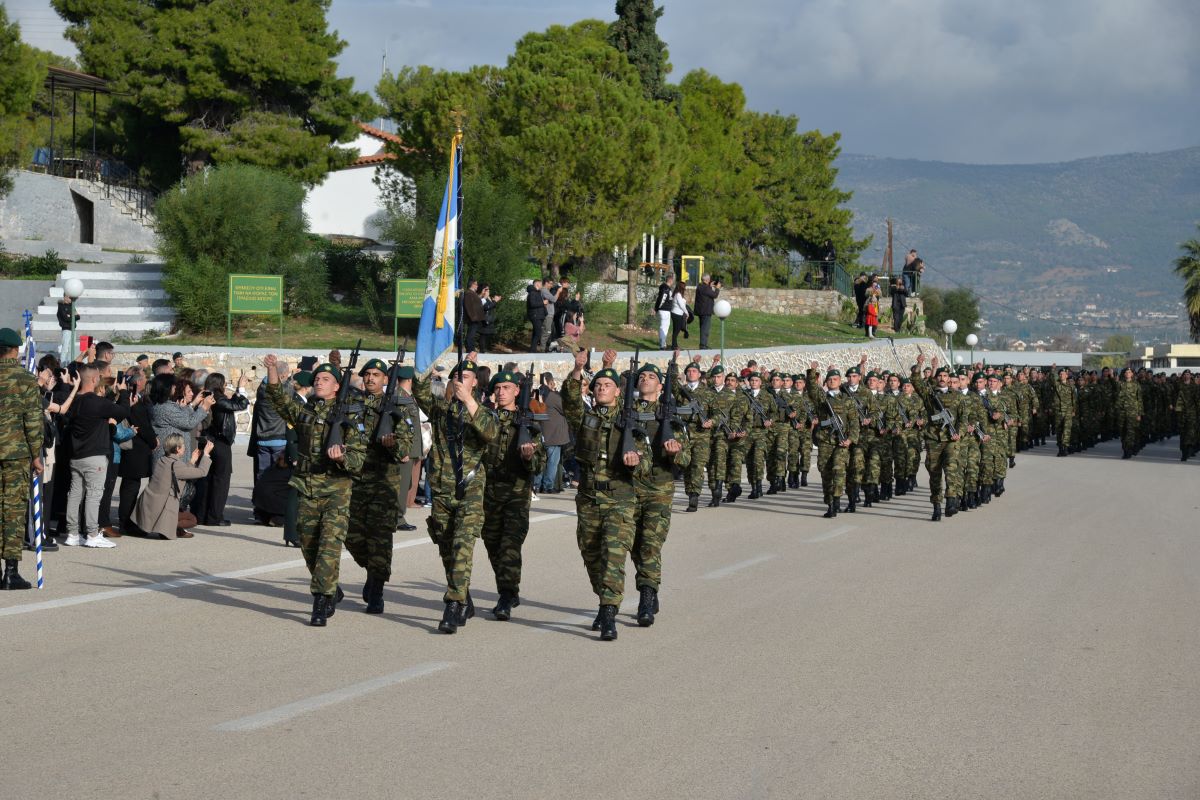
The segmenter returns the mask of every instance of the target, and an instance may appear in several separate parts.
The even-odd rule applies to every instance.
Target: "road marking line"
[[[287,569],[305,567],[304,560],[293,560],[201,577],[188,578],[73,596],[26,604],[0,609],[0,617],[5,617],[114,599],[150,592],[170,590],[189,586],[204,585],[254,576]],[[393,546],[393,551],[424,544],[433,544],[429,538],[402,541]],[[344,552],[342,558],[351,558],[349,552]]]
[[[259,730],[326,707],[357,698],[372,692],[450,668],[455,664],[448,662],[428,662],[393,673],[291,703],[269,710],[216,725],[213,730],[224,732],[243,732]]]
[[[738,571],[764,562],[775,558],[776,556],[772,554],[765,554],[718,569],[703,575],[701,578],[706,580],[723,578]]]
[[[816,543],[826,541],[835,538],[851,531],[856,530],[856,526],[848,525],[839,527],[820,535],[804,540],[805,543]]]

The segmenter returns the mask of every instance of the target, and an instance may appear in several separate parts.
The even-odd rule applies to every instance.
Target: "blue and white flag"
[[[27,310],[24,312],[25,330],[25,344],[24,365],[28,372],[36,374],[37,370],[37,356],[36,347],[33,336],[31,323],[33,315]]]
[[[452,141],[449,175],[439,217],[428,275],[426,292],[419,324],[414,364],[417,373],[423,373],[453,346],[457,320],[456,309],[456,298],[459,286],[461,241],[459,224],[462,204],[461,179],[462,133],[458,133]]]

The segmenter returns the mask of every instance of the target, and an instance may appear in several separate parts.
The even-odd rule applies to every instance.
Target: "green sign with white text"
[[[395,315],[396,319],[405,318],[420,318],[427,288],[427,282],[423,279],[397,279],[395,293]]]

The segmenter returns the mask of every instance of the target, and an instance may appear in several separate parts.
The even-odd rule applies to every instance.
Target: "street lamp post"
[[[731,314],[732,308],[731,304],[727,300],[721,299],[714,302],[714,313],[720,321],[721,360],[724,364],[724,343],[725,345],[724,329],[725,319]]]
[[[975,362],[974,355],[974,349],[978,342],[978,336],[973,333],[966,335],[965,340],[966,344],[971,348],[971,363],[973,366]]]
[[[956,322],[952,319],[948,319],[944,321],[942,328],[946,336],[946,346],[952,361],[953,359],[952,335],[956,332],[958,327]]]
[[[68,359],[74,361],[76,342],[76,323],[77,311],[75,303],[84,294],[84,287],[82,281],[77,278],[70,278],[64,284],[64,296],[71,300],[70,319],[71,324],[70,331],[70,344],[62,354],[63,363],[69,363]]]

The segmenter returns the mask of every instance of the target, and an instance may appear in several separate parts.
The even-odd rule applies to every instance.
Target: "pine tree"
[[[616,5],[617,20],[609,26],[608,40],[611,45],[623,52],[638,71],[646,97],[651,100],[672,101],[676,93],[666,83],[666,78],[671,70],[668,51],[665,42],[656,34],[656,22],[664,13],[664,7],[655,7],[653,0],[617,0]]]

